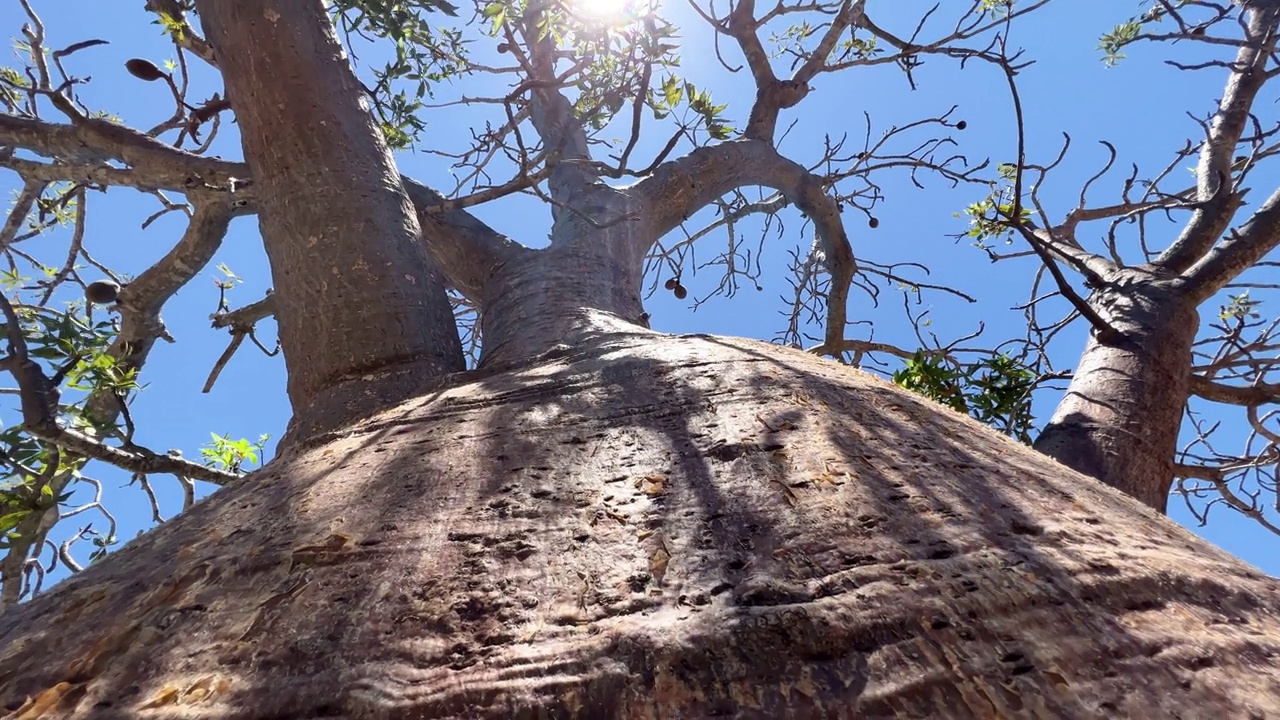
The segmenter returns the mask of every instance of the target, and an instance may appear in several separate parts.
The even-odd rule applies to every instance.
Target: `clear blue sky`
[[[1137,10],[1138,4],[1105,0],[1060,0],[1016,28],[1012,42],[1038,63],[1020,76],[1032,162],[1048,162],[1057,154],[1064,131],[1073,137],[1073,150],[1042,194],[1057,219],[1074,206],[1081,182],[1106,160],[1099,139],[1119,147],[1121,167],[1137,162],[1149,175],[1172,160],[1173,152],[1199,131],[1187,114],[1207,115],[1220,92],[1224,72],[1179,73],[1162,65],[1164,47],[1136,48],[1118,68],[1106,68],[1097,49],[1097,37]],[[212,394],[200,394],[204,380],[229,338],[209,328],[209,316],[217,307],[216,271],[211,267],[168,305],[163,316],[177,344],[157,346],[143,374],[148,387],[133,404],[140,442],[157,450],[178,449],[193,458],[212,432],[239,437],[280,436],[288,418],[282,363],[245,345],[227,367]],[[926,189],[916,189],[903,174],[877,176],[886,200],[874,210],[880,226],[873,230],[855,215],[845,214],[857,256],[877,262],[921,262],[935,271],[929,280],[952,285],[981,298],[975,306],[930,294],[916,310],[930,308],[934,331],[945,341],[968,334],[985,322],[988,338],[1002,340],[1023,334],[1022,314],[1009,308],[1027,301],[1033,262],[990,264],[982,252],[950,237],[964,229],[965,221],[952,215],[983,196],[979,186],[952,188],[938,178],[922,177]],[[782,125],[796,121],[780,147],[805,163],[820,156],[823,134],[865,134],[864,113],[870,113],[874,138],[890,126],[940,114],[956,104],[969,127],[956,135],[958,151],[973,159],[1012,160],[1015,142],[1008,91],[995,68],[976,64],[962,70],[954,62],[934,57],[915,73],[919,89],[912,93],[902,73],[893,67],[866,68],[819,78],[809,99],[784,116]],[[171,116],[171,98],[161,83],[141,83],[126,72],[122,63],[133,56],[160,63],[175,56],[142,8],[143,2],[90,2],[86,0],[32,0],[46,24],[51,48],[100,37],[111,42],[67,58],[70,72],[93,77],[80,96],[92,108],[116,113],[136,128],[149,128]],[[809,246],[809,229],[790,214],[781,233],[764,242],[762,292],[748,286],[732,299],[716,298],[693,312],[690,301],[709,292],[720,280],[715,268],[684,276],[692,297],[682,302],[661,291],[647,303],[656,329],[674,332],[698,331],[769,339],[783,327],[786,250]],[[184,226],[173,214],[142,230],[141,222],[156,210],[156,200],[124,188],[90,196],[86,245],[99,261],[128,274],[140,272],[171,248]],[[683,73],[728,106],[727,116],[742,121],[750,102],[749,77],[727,74],[704,43],[685,3],[668,2],[671,17],[687,28]],[[258,300],[271,283],[253,218],[236,220],[215,263],[225,263],[243,280],[230,297],[233,307]],[[1280,575],[1280,540],[1226,509],[1218,509],[1200,535],[1271,573]],[[532,200],[515,197],[476,209],[477,215],[523,244],[542,245],[550,224],[548,212]],[[849,319],[874,321],[875,339],[914,348],[911,330],[903,318],[901,297],[889,289],[876,309],[864,294],[852,294]],[[96,468],[125,540],[151,524],[145,497],[119,471]],[[499,118],[484,107],[434,110],[426,116],[434,147],[465,148],[467,128]],[[398,155],[401,171],[444,190],[452,187],[446,159],[421,150]],[[871,0],[867,12],[881,24],[905,33],[929,4]],[[1057,366],[1073,368],[1083,343],[1084,327],[1077,324],[1055,344]],[[438,90],[438,99],[485,94],[493,84],[466,79]],[[25,19],[17,2],[0,3],[0,29],[13,38]],[[180,496],[172,479],[158,475],[153,482],[171,516]],[[203,100],[222,87],[196,63],[194,99]],[[701,240],[697,258],[705,262],[724,249],[723,234]],[[223,157],[240,158],[232,126],[225,125],[218,148]],[[1099,185],[1092,198],[1100,203],[1115,201],[1123,176]],[[1225,434],[1243,439],[1243,415],[1230,411],[1221,415]],[[67,237],[55,235],[32,250],[51,263]],[[1048,392],[1039,399],[1037,417],[1046,420],[1057,398]],[[1194,524],[1176,497],[1169,503],[1175,520]],[[2,172],[0,188],[11,194],[18,186],[14,174]],[[636,153],[645,158],[666,138],[648,139]],[[758,243],[759,232],[750,225],[743,230],[747,244]],[[1259,111],[1273,110],[1269,95],[1260,102]],[[1240,442],[1222,442],[1223,450],[1236,451]],[[1212,318],[1217,306],[1205,306],[1202,316]],[[18,418],[11,410],[2,419],[11,424]],[[272,340],[269,321],[261,334]],[[71,523],[54,534],[73,532]]]

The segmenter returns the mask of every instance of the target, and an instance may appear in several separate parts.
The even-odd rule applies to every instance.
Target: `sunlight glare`
[[[583,19],[591,20],[599,22],[616,22],[628,19],[640,11],[642,7],[650,4],[645,0],[574,0],[574,7]]]

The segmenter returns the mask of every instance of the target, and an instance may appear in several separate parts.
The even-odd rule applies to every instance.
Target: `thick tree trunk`
[[[328,431],[406,396],[446,373],[463,369],[462,351],[442,278],[421,245],[416,214],[321,0],[200,0],[196,5],[224,78],[260,202],[260,227],[274,282],[275,314],[288,374],[288,393],[295,414],[288,438],[300,439]]]
[[[393,407],[323,445],[296,449],[32,602],[0,615],[0,703],[25,718],[643,718],[934,718],[1263,717],[1280,713],[1280,584],[1218,551],[1140,504],[956,414],[886,383],[802,353],[751,341],[658,335],[589,311],[561,337],[575,351],[509,372],[480,371],[472,382]]]
[[[1099,479],[1163,513],[1171,486],[1178,433],[1189,390],[1192,348],[1199,322],[1194,299],[1184,295],[1176,284],[1157,277],[1150,268],[1117,269],[1106,287],[1090,298],[1090,305],[1117,332],[1099,337],[1097,333],[1089,340],[1068,390],[1034,447],[1071,468]]]
[[[653,241],[653,221],[645,203],[620,190],[597,183],[585,183],[571,196],[573,208],[557,211],[548,249],[515,258],[501,266],[484,288],[481,300],[484,344],[482,367],[495,368],[526,362],[563,344],[573,325],[583,322],[583,311],[598,311],[611,314],[632,324],[646,325],[641,294],[643,256]]]

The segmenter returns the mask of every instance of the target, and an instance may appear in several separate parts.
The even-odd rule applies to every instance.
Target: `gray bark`
[[[420,231],[414,212],[321,0],[202,0],[196,4],[226,84],[260,202],[260,226],[272,273],[279,335],[288,373],[288,391],[294,414],[287,440],[298,440],[342,427],[345,423],[463,366],[461,350],[442,278],[419,243]]]
[[[1277,47],[1279,15],[1273,3],[1236,3],[1252,10],[1240,20],[1245,32],[1201,148],[1196,173],[1195,210],[1179,235],[1149,266],[1126,268],[1101,265],[1095,255],[1086,266],[1074,245],[1055,244],[1055,249],[1101,278],[1105,286],[1088,303],[1107,327],[1089,340],[1065,397],[1034,446],[1076,470],[1094,476],[1163,512],[1174,477],[1177,436],[1193,381],[1191,348],[1200,325],[1197,308],[1280,245],[1280,191],[1275,192],[1237,228],[1231,228],[1244,197],[1236,156],[1250,141],[1242,139],[1252,127],[1253,107],[1270,74],[1267,68]]]
[[[1172,481],[1177,438],[1189,392],[1193,342],[1199,325],[1195,299],[1183,292],[1183,286],[1150,267],[1113,270],[1105,279],[1105,286],[1089,298],[1089,304],[1115,332],[1091,336],[1065,395],[1034,447],[1075,470],[1095,477],[1163,513]]]
[[[528,254],[502,266],[482,292],[482,324],[485,341],[481,366],[491,368],[527,361],[563,343],[569,327],[580,321],[582,310],[606,311],[622,320],[639,324],[644,311],[640,295],[644,253],[654,241],[650,209],[627,192],[596,183],[580,186],[577,195],[567,196],[571,203],[556,216],[549,249]]]
[[[562,337],[574,352],[504,373],[489,373],[383,412],[325,444],[288,453],[241,485],[224,490],[36,600],[0,615],[0,706],[12,709],[38,697],[46,718],[584,718],[932,718],[1263,717],[1280,711],[1280,586],[1134,501],[954,413],[865,374],[760,342],[624,331],[609,316],[586,312]]]

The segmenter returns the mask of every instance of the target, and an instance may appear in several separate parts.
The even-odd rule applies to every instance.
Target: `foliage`
[[[252,443],[247,439],[230,440],[230,436],[211,433],[212,441],[200,450],[205,464],[235,473],[242,472],[246,466],[258,464],[270,436],[266,434],[259,436],[258,440]]]
[[[940,355],[919,351],[893,374],[891,379],[899,385],[972,417],[1026,444],[1031,444],[1034,417],[1031,412],[1031,394],[1038,381],[1036,373],[1010,356],[999,354],[968,363],[956,363]]]
[[[381,67],[373,70],[373,85],[368,90],[388,142],[392,148],[406,148],[415,143],[427,127],[422,115],[424,100],[432,96],[434,85],[462,75],[467,63],[467,46],[459,29],[438,26],[430,17],[437,12],[456,17],[459,8],[444,0],[415,0],[391,2],[387,0],[333,0],[330,9],[349,45],[358,41],[389,41],[394,56]]]

